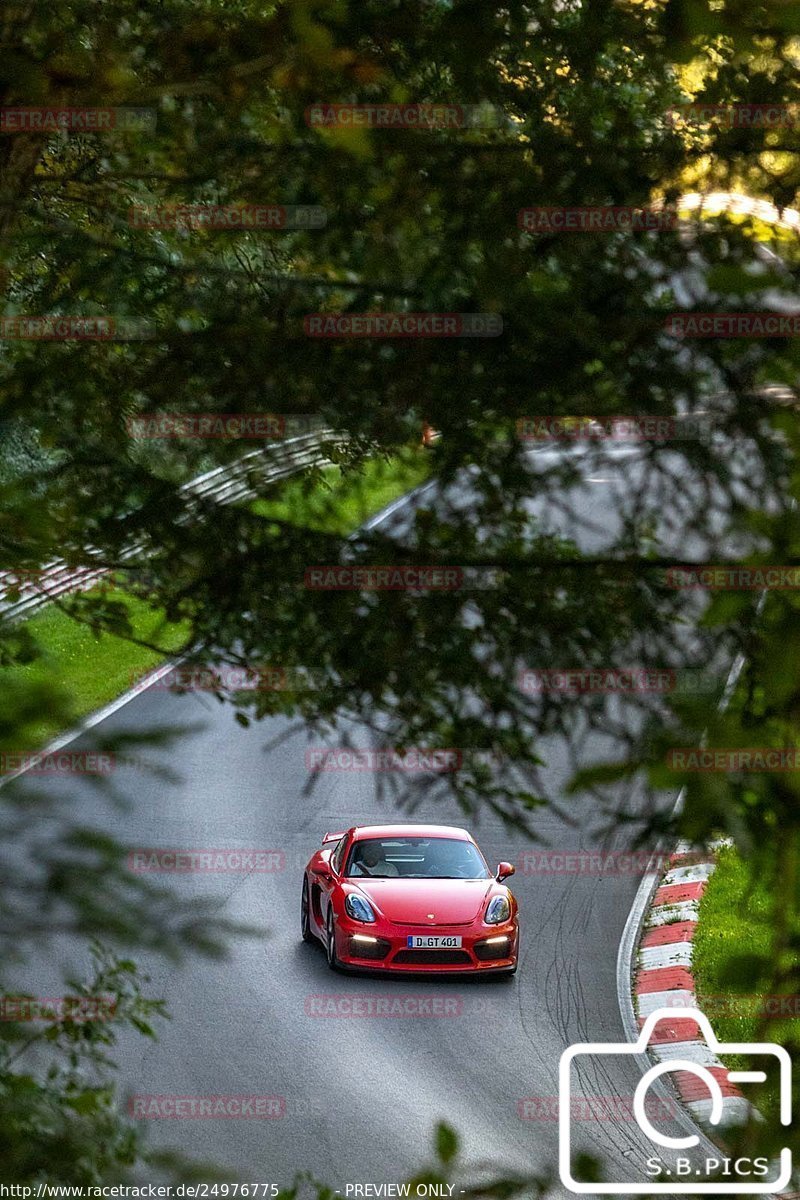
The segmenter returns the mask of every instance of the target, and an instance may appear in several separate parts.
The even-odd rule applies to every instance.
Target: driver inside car
[[[361,849],[359,861],[354,864],[352,875],[364,875],[376,877],[399,877],[399,872],[395,864],[385,859],[381,843],[376,841],[367,841]]]

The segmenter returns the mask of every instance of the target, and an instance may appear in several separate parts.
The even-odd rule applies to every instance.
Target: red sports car
[[[303,940],[322,940],[331,969],[374,969],[402,972],[493,973],[511,975],[516,971],[518,948],[518,905],[503,881],[515,872],[511,863],[501,862],[494,875],[468,832],[447,826],[409,824],[354,827],[344,833],[328,833],[304,870],[301,910]]]

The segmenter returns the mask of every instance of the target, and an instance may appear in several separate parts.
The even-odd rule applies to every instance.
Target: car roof
[[[366,838],[411,837],[448,837],[460,840],[473,841],[471,835],[465,830],[444,825],[422,824],[412,824],[392,824],[354,827],[353,832],[353,840],[362,840]]]

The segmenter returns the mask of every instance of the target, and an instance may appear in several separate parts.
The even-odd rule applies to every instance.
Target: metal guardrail
[[[327,465],[330,461],[322,449],[326,446],[343,444],[347,435],[328,429],[323,429],[304,434],[249,452],[234,462],[211,470],[181,485],[179,491],[186,499],[188,520],[197,506],[192,500],[213,502],[220,505],[228,505],[258,497],[263,487],[309,468]],[[108,567],[72,566],[56,558],[35,572],[0,572],[0,619],[10,621],[31,615],[55,599],[89,589],[112,573]],[[139,552],[142,546],[131,546],[120,556],[127,559]],[[3,598],[12,589],[20,592],[19,600],[8,602]]]
[[[184,495],[213,500],[219,504],[235,503],[259,496],[259,486],[278,481],[309,467],[323,465],[329,461],[322,451],[322,445],[341,444],[347,440],[346,435],[332,430],[320,430],[293,437],[269,447],[250,452],[232,464],[216,468],[184,484],[180,490]]]

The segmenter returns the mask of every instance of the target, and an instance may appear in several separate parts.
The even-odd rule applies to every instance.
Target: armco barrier
[[[322,429],[300,435],[250,452],[230,464],[213,469],[181,485],[179,492],[185,497],[188,520],[202,501],[228,505],[257,497],[263,487],[311,467],[325,466],[330,461],[325,452],[325,447],[345,443],[347,435],[328,429]],[[18,582],[18,574],[12,571],[0,573],[0,619],[10,621],[29,616],[55,599],[89,589],[110,573],[108,568],[98,563],[97,567],[85,564],[75,568],[56,558],[37,571],[35,582],[19,583],[20,599],[9,604],[2,599],[3,594]],[[122,552],[121,559],[131,558],[140,551],[141,546],[131,546]],[[96,551],[88,550],[87,557],[99,557]]]

